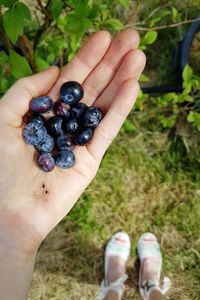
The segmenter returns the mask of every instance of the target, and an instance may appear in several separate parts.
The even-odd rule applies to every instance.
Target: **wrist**
[[[40,236],[36,234],[33,227],[27,224],[19,215],[15,214],[5,214],[0,216],[0,256],[5,256],[3,255],[9,256],[13,259],[17,258],[18,259],[25,260],[35,256],[42,240]]]
[[[37,252],[39,245],[39,240],[30,235],[28,229],[26,231],[24,225],[20,218],[9,215],[10,216],[1,215],[0,220],[0,271],[0,294],[3,300],[23,300],[27,299],[28,291],[31,283],[35,262]]]

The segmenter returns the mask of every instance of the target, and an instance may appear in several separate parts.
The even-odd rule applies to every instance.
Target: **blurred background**
[[[114,35],[119,31],[129,27],[137,29],[142,37],[140,47],[147,55],[147,66],[140,79],[141,90],[135,106],[123,126],[117,138],[107,152],[102,162],[101,167],[95,179],[66,218],[50,234],[40,247],[32,285],[28,300],[78,300],[95,299],[102,276],[103,246],[111,235],[118,230],[126,230],[132,238],[132,252],[128,267],[129,278],[126,287],[124,299],[131,300],[140,299],[137,289],[137,281],[138,265],[136,251],[136,244],[139,237],[144,231],[151,231],[157,235],[161,243],[164,260],[163,273],[172,279],[172,288],[169,293],[169,299],[194,300],[200,299],[200,183],[200,26],[200,0],[156,0],[152,1],[108,0],[103,1],[99,0],[29,0],[25,1],[11,0],[0,0],[0,92],[1,96],[18,78],[43,70],[54,64],[61,67],[71,60],[84,41],[97,30],[107,29]]]

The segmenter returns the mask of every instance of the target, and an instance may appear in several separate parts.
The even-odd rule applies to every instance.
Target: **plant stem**
[[[53,20],[53,18],[49,12],[48,10],[48,6],[51,4],[51,0],[48,0],[48,1],[46,5],[47,6],[43,6],[41,0],[37,0],[38,5],[41,11],[44,15],[45,16],[45,20],[42,26],[40,26],[36,33],[36,36],[34,42],[33,48],[34,50],[36,49],[42,35],[45,31],[50,25]]]
[[[196,22],[200,20],[200,18],[195,18],[197,19],[185,20],[180,22],[167,25],[160,26],[148,28],[149,27],[140,27],[134,26],[137,24],[129,24],[123,27],[126,28],[130,27],[140,31],[147,31],[160,30],[164,29],[177,27],[182,25],[187,24],[194,22]]]
[[[35,62],[33,50],[31,46],[30,42],[26,35],[23,33],[18,42],[18,45],[21,50],[31,66],[32,69],[34,73],[37,73],[38,70]]]
[[[124,24],[127,25],[132,19],[133,21],[133,19],[137,13],[140,5],[142,3],[139,1],[138,0],[136,4],[133,8],[133,11],[132,12],[127,19]]]

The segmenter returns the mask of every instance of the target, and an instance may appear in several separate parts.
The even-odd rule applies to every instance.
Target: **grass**
[[[199,263],[200,259],[200,241],[199,237],[200,229],[199,219],[200,215],[200,190],[197,182],[192,181],[191,172],[187,172],[178,167],[173,167],[171,155],[169,151],[170,145],[167,138],[167,132],[162,132],[162,130],[152,131],[151,125],[145,127],[147,118],[141,113],[132,113],[128,119],[135,124],[135,131],[127,133],[121,132],[106,154],[96,178],[67,217],[52,231],[43,244],[39,252],[32,287],[29,298],[30,300],[49,299],[56,300],[95,299],[102,276],[103,247],[110,236],[115,232],[122,229],[130,234],[132,241],[132,251],[128,266],[129,279],[126,288],[124,299],[140,299],[137,289],[137,275],[138,271],[136,249],[137,240],[144,231],[152,231],[157,235],[161,243],[164,257],[163,273],[171,278],[173,285],[169,295],[169,299],[196,300],[200,298],[200,291],[198,283],[200,279]]]
[[[125,126],[106,154],[96,177],[69,214],[49,235],[42,245],[38,254],[36,267],[32,285],[29,296],[29,300],[78,300],[90,300],[95,299],[102,276],[103,248],[106,242],[113,233],[119,230],[126,230],[131,237],[132,243],[131,257],[128,263],[127,271],[129,276],[123,299],[132,300],[141,300],[137,290],[138,262],[136,248],[138,238],[144,231],[150,231],[156,234],[161,244],[163,255],[163,275],[171,277],[172,287],[169,293],[169,299],[184,300],[200,300],[200,294],[199,282],[200,278],[200,222],[200,190],[199,185],[200,179],[199,164],[188,157],[179,144],[174,144],[168,137],[169,132],[161,129],[159,124],[154,120],[149,119],[148,112],[132,112],[129,117],[129,121],[135,126],[127,132]],[[186,27],[159,32],[158,41],[147,51],[148,59],[147,75],[156,79],[152,83],[166,84],[173,83],[175,79],[171,67],[171,59],[175,45],[184,35]],[[138,13],[143,20],[156,6],[176,5],[182,13],[183,20],[186,10],[190,17],[195,16],[200,0],[186,1],[175,0],[171,1],[157,1],[142,6]]]

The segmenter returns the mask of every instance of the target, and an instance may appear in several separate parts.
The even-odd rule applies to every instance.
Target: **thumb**
[[[46,70],[37,74],[31,76],[25,77],[17,81],[7,92],[3,97],[0,102],[0,112],[2,119],[12,125],[17,127],[21,125],[22,117],[26,114],[29,109],[29,104],[31,99],[38,96],[42,96],[48,94],[48,91],[52,88],[56,81],[59,75],[59,69],[54,66]]]

